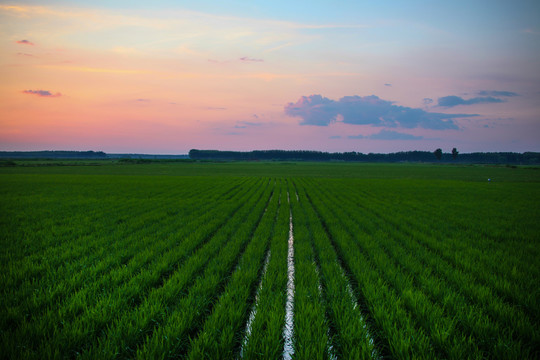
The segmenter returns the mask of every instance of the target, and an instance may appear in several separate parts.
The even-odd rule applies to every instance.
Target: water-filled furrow
[[[294,244],[293,225],[292,212],[290,209],[289,226],[288,251],[287,264],[287,272],[288,276],[287,287],[286,314],[285,312],[285,325],[283,331],[284,348],[283,349],[283,358],[286,360],[290,360],[294,354],[293,340],[294,330],[294,292],[295,288],[294,279]],[[290,205],[290,199],[288,191],[287,194],[287,200]]]
[[[259,297],[262,287],[263,281],[267,271],[269,260],[270,262],[271,253],[270,249],[268,249],[264,262],[263,268],[260,281],[257,287],[255,298],[254,302],[250,311],[250,314],[246,323],[244,334],[244,337],[240,351],[239,357],[243,359],[243,355],[245,346],[249,340],[251,334],[252,324],[254,320],[257,313],[257,309],[259,301]]]

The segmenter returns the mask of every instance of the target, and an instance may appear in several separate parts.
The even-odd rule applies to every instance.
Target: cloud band
[[[35,95],[41,97],[59,97],[63,95],[59,93],[54,94],[47,90],[23,90],[22,92],[26,94]]]
[[[319,95],[301,96],[297,103],[289,103],[284,108],[285,114],[301,118],[301,125],[327,126],[341,118],[343,123],[361,125],[410,128],[419,128],[443,130],[448,129],[458,129],[457,125],[453,119],[458,118],[477,116],[476,114],[449,114],[429,112],[419,108],[413,108],[395,105],[393,102],[381,99],[377,96],[346,96],[336,101]]]

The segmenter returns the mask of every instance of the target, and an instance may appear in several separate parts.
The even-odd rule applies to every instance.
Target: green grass
[[[18,166],[0,168],[0,354],[9,359],[86,358],[236,358],[242,350],[243,358],[278,358],[283,353],[287,275],[287,254],[290,212],[293,216],[295,277],[294,318],[294,359],[371,358],[375,353],[386,358],[478,358],[531,359],[540,357],[540,235],[540,170],[528,167],[397,164],[239,162],[185,162],[133,164],[102,161],[53,164],[22,163]],[[250,333],[246,333],[246,324],[251,310],[256,309]]]
[[[38,166],[37,162],[21,161],[20,166],[12,167],[0,167],[0,174],[30,174],[101,175],[143,175],[160,176],[164,175],[179,176],[230,176],[299,177],[352,178],[379,179],[414,179],[457,180],[479,182],[487,182],[489,178],[493,183],[504,182],[540,182],[540,168],[528,166],[509,167],[501,165],[478,165],[403,163],[380,164],[376,163],[318,162],[163,162],[144,164],[123,164],[113,160],[97,160],[90,162],[72,162],[68,161],[48,163],[44,166]]]

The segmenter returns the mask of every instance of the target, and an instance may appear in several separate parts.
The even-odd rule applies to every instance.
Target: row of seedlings
[[[96,298],[95,289],[112,289],[132,276],[133,269],[141,269],[150,259],[150,252],[160,253],[170,246],[171,238],[183,235],[176,232],[175,225],[177,221],[174,217],[165,218],[162,216],[156,218],[152,215],[157,220],[162,218],[167,221],[153,221],[153,225],[147,226],[146,221],[137,222],[137,226],[130,224],[130,232],[124,231],[114,237],[102,232],[93,234],[97,241],[110,241],[116,244],[117,249],[108,252],[85,249],[89,255],[86,259],[72,260],[65,266],[59,266],[44,277],[37,279],[29,277],[26,283],[14,288],[12,284],[5,286],[3,300],[10,303],[6,304],[7,316],[2,319],[2,328],[10,328],[10,332],[15,332],[18,327],[31,320],[26,314],[31,315],[32,319],[38,319],[47,311],[55,307],[66,306],[66,303],[79,304],[84,307],[88,307],[88,302]],[[183,201],[181,209],[177,204],[175,214],[191,221],[190,217],[204,214],[210,207],[203,201],[212,198],[208,197],[202,200],[191,199]],[[149,209],[143,207],[144,211],[151,213],[164,212],[158,208]],[[163,206],[174,207],[175,203],[165,202]],[[58,321],[46,321],[52,326]],[[211,196],[215,197],[221,195],[219,191]],[[25,270],[20,270],[21,274],[25,274]],[[136,218],[138,214],[134,214],[132,218]],[[33,327],[29,323],[26,327]],[[24,338],[28,336],[19,335]],[[11,326],[7,325],[11,321]]]
[[[363,235],[361,231],[357,231],[353,234],[339,219],[339,207],[328,208],[329,198],[325,202],[321,201],[321,195],[316,193],[316,186],[309,184],[305,184],[308,199],[314,208],[321,222],[329,234],[334,248],[347,273],[351,276],[352,280],[355,284],[355,294],[373,322],[371,327],[375,337],[379,340],[378,347],[383,355],[399,358],[408,358],[412,357],[430,359],[436,357],[429,339],[424,330],[419,328],[404,304],[399,293],[381,277],[381,272],[386,271],[376,267],[368,256],[359,245],[359,237]],[[375,246],[368,243],[367,246]]]
[[[415,206],[414,216],[396,209],[391,200],[385,201],[372,197],[371,204],[380,204],[381,212],[385,214],[389,220],[395,223],[397,216],[388,216],[389,211],[398,214],[400,228],[412,228],[414,232],[420,232],[433,239],[433,250],[438,252],[441,257],[450,262],[457,268],[470,273],[480,283],[488,287],[507,302],[517,304],[534,320],[539,320],[540,308],[536,300],[540,294],[540,290],[536,285],[540,276],[540,267],[533,265],[538,263],[538,258],[533,250],[535,238],[531,233],[530,227],[523,226],[521,222],[530,222],[530,208],[524,200],[512,202],[512,216],[500,217],[507,212],[508,202],[501,203],[500,197],[507,195],[498,191],[494,194],[484,188],[468,184],[466,189],[460,188],[461,197],[456,200],[455,194],[451,192],[452,198],[442,195],[445,201],[437,201],[436,204],[423,202]],[[480,201],[470,202],[470,196],[481,194]],[[444,217],[436,216],[444,212]],[[523,215],[518,217],[514,212]],[[520,245],[516,246],[516,240]]]
[[[138,233],[149,225],[160,221],[163,216],[159,212],[172,205],[168,198],[158,198],[155,203],[142,202],[133,197],[118,201],[123,205],[119,205],[106,201],[96,201],[88,205],[87,201],[81,200],[75,192],[67,198],[63,198],[61,203],[68,203],[78,205],[71,213],[63,215],[55,212],[45,214],[49,218],[43,218],[43,214],[28,217],[25,224],[18,224],[19,228],[24,229],[33,225],[52,221],[54,224],[45,225],[46,229],[42,236],[55,237],[58,241],[57,246],[49,246],[44,249],[33,249],[19,261],[10,261],[0,279],[5,288],[12,290],[18,290],[21,282],[30,278],[40,282],[44,279],[52,278],[57,281],[65,273],[71,274],[75,272],[83,271],[87,273],[89,267],[97,262],[104,263],[103,256],[119,249],[124,249],[130,235]],[[40,243],[40,234],[34,232],[31,236],[30,243]],[[172,196],[188,198],[192,195],[185,190]],[[74,228],[85,231],[83,235],[70,231]],[[32,209],[40,209],[41,204],[27,205]],[[13,236],[27,235],[16,232]],[[56,194],[56,202],[60,202]]]
[[[304,187],[298,186],[299,198],[304,199],[300,203],[300,207],[309,224],[310,234],[313,244],[316,258],[319,265],[322,282],[322,290],[332,335],[331,342],[335,353],[338,359],[366,359],[375,358],[379,356],[376,350],[374,341],[368,330],[366,322],[352,290],[351,284],[345,275],[343,269],[339,263],[337,255],[326,232],[313,208],[307,200]]]
[[[201,275],[209,262],[226,243],[228,238],[234,235],[239,223],[245,219],[263,197],[266,187],[259,188],[259,184],[255,184],[239,197],[233,201],[224,201],[225,211],[217,216],[219,224],[210,229],[204,225],[196,229],[191,229],[192,233],[179,243],[175,250],[180,256],[180,260],[169,268],[170,275],[160,280],[154,287],[143,289],[144,298],[139,295],[139,301],[118,314],[116,314],[96,343],[83,347],[81,357],[88,358],[119,356],[124,357],[133,357],[137,348],[146,337],[152,334],[159,325],[164,322],[181,298],[194,283],[195,279]],[[142,273],[142,279],[152,276],[154,268]]]
[[[279,204],[282,184],[278,184],[274,192],[273,196],[253,237],[225,289],[215,305],[210,316],[205,321],[196,337],[192,339],[189,347],[188,358],[193,359],[232,359],[236,357],[240,349],[244,327],[249,315],[248,311],[252,306],[255,299],[256,286],[264,268],[264,259],[268,256],[270,240],[272,236],[277,217],[280,211],[285,211],[284,204]]]
[[[440,289],[439,279],[429,267],[424,267],[418,264],[417,255],[409,250],[398,252],[404,244],[417,242],[418,236],[413,240],[403,234],[403,224],[394,224],[400,227],[400,231],[396,231],[385,218],[393,210],[389,210],[380,220],[377,213],[365,213],[351,212],[346,226],[354,231],[362,229],[367,222],[379,228],[371,235],[374,246],[366,248],[374,262],[376,266],[387,269],[383,274],[384,279],[394,286],[400,293],[405,304],[416,320],[426,331],[440,356],[459,358],[463,356],[474,358],[481,358],[484,353],[526,354],[521,352],[521,344],[512,340],[507,331],[499,328],[498,324],[484,314],[482,310],[474,305],[468,304],[460,293],[464,288],[459,284],[453,288],[448,284],[443,284],[445,295],[443,302],[439,302],[434,293],[435,289]],[[348,209],[355,205],[349,194],[348,199],[342,198],[337,200],[345,203],[344,208]],[[457,270],[453,269],[452,274],[459,274],[466,275]],[[440,261],[436,261],[436,266],[440,267]],[[465,336],[469,332],[473,337]],[[416,267],[417,272],[410,270]],[[394,258],[389,252],[395,253]],[[350,201],[350,207],[346,205]],[[342,219],[347,218],[344,214]]]
[[[16,242],[7,240],[6,247],[19,243],[15,251],[11,252],[10,263],[16,270],[7,280],[15,283],[19,278],[26,279],[20,271],[26,266],[39,267],[25,274],[37,278],[67,263],[80,264],[89,261],[88,251],[89,247],[96,253],[113,250],[126,234],[135,233],[149,224],[160,220],[165,209],[175,205],[175,199],[198,202],[200,197],[215,192],[213,184],[200,184],[201,189],[188,186],[167,188],[168,192],[153,194],[149,186],[124,189],[115,196],[94,190],[93,186],[88,186],[93,192],[90,198],[84,197],[79,193],[86,188],[83,183],[76,188],[67,190],[58,184],[51,188],[38,186],[47,196],[47,202],[32,198],[28,200],[23,209],[17,210],[17,221],[14,232],[5,235],[23,237]],[[100,242],[92,244],[100,239],[114,237],[115,242]],[[21,194],[13,201],[24,202],[25,198]],[[23,252],[19,251],[21,242],[25,243]],[[107,186],[116,191],[114,182]],[[97,233],[100,237],[96,238]]]
[[[222,209],[222,213],[216,213],[214,219],[205,223],[200,223],[201,226],[194,231],[186,227],[182,227],[182,234],[190,234],[183,239],[170,239],[175,243],[164,244],[165,238],[149,236],[144,241],[149,243],[151,248],[157,244],[165,250],[156,254],[146,268],[139,269],[135,266],[130,267],[134,272],[131,277],[127,274],[123,277],[126,281],[120,286],[110,289],[106,289],[95,298],[91,300],[93,305],[77,304],[81,310],[80,313],[69,312],[64,314],[70,316],[69,321],[63,322],[61,326],[56,326],[51,333],[47,333],[36,352],[40,354],[49,354],[53,356],[59,356],[63,354],[78,353],[91,346],[102,336],[104,336],[110,324],[132,312],[145,300],[145,296],[157,290],[162,289],[176,269],[197,249],[204,245],[214,233],[228,221],[227,216],[235,213],[239,209],[239,204],[226,204]],[[249,192],[240,194],[239,201],[248,199],[252,194]],[[173,220],[165,232],[176,232],[175,224]],[[140,239],[136,237],[132,240],[134,244]],[[155,236],[159,236],[159,230]]]
[[[153,225],[148,227],[140,226],[141,231],[130,234],[124,238],[109,238],[100,234],[94,235],[93,239],[86,244],[87,257],[70,261],[49,271],[39,279],[31,279],[21,287],[29,287],[33,289],[32,293],[16,305],[8,307],[4,328],[9,327],[10,331],[3,334],[2,344],[8,349],[30,351],[38,345],[39,341],[57,331],[72,319],[61,311],[64,306],[73,306],[74,316],[78,316],[87,307],[80,295],[84,294],[89,287],[118,268],[124,270],[125,262],[153,243],[147,236],[153,231],[159,236],[161,223],[157,222]],[[92,249],[99,246],[99,242],[120,241],[124,246],[120,253],[112,251],[104,253],[104,249],[95,253]],[[70,240],[65,242],[65,252],[59,252],[59,256],[72,251]],[[71,239],[82,250],[84,242],[77,239]],[[11,302],[18,297],[12,292],[4,295],[12,297]],[[169,229],[174,225],[171,221],[165,229]]]
[[[93,288],[96,292],[93,297],[84,291],[79,292],[73,300],[53,313],[68,325],[62,327],[63,337],[71,340],[80,339],[79,344],[87,343],[100,333],[97,331],[123,311],[139,304],[147,292],[154,287],[160,286],[191,253],[198,248],[218,229],[232,216],[237,209],[225,203],[212,210],[208,205],[193,212],[194,217],[189,223],[184,223],[177,229],[174,222],[151,236],[141,239],[134,239],[133,244],[143,243],[148,245],[147,250],[142,250],[137,256],[116,271],[109,273],[112,277],[104,276],[105,283],[97,281],[82,290]],[[160,237],[162,233],[172,235]],[[247,194],[241,193],[240,199]],[[133,246],[137,252],[138,246]],[[205,209],[211,211],[204,213]]]
[[[266,271],[263,276],[257,298],[255,315],[250,324],[250,331],[245,334],[241,346],[241,357],[247,359],[276,359],[282,357],[284,348],[283,331],[285,323],[285,311],[287,295],[288,269],[288,244],[290,217],[289,206],[286,200],[286,186],[280,186],[279,210],[270,243],[270,255]]]
[[[326,318],[325,309],[321,296],[319,275],[316,260],[312,246],[312,234],[309,230],[307,218],[303,212],[298,201],[294,196],[291,201],[291,215],[294,231],[295,290],[294,297],[294,359],[327,359],[331,353],[329,350],[328,325]],[[294,187],[290,184],[288,194],[296,194]]]
[[[378,239],[385,249],[404,271],[411,274],[417,287],[433,298],[434,303],[441,302],[447,310],[448,315],[458,324],[457,328],[446,332],[439,328],[434,333],[437,343],[441,342],[440,337],[451,339],[455,336],[461,337],[461,332],[470,333],[474,338],[468,338],[468,342],[474,343],[473,348],[479,347],[486,353],[528,357],[528,351],[534,351],[535,346],[540,340],[540,331],[523,312],[521,308],[503,301],[493,293],[490,287],[478,283],[475,274],[455,266],[439,253],[430,250],[439,246],[440,242],[420,231],[416,231],[421,225],[409,224],[405,221],[397,223],[399,216],[392,208],[378,208],[374,206],[372,212],[361,217],[352,216],[356,219],[373,217],[370,222],[376,224],[380,221],[379,229],[385,229],[385,233],[379,232]],[[466,347],[454,341],[454,351],[466,351]],[[462,262],[472,262],[467,256],[467,252],[463,250]],[[342,198],[342,202],[353,201],[354,197],[348,196],[348,199]],[[400,226],[400,231],[395,231],[396,226]],[[472,348],[466,353],[473,353]],[[483,268],[479,264],[479,272]],[[453,238],[446,241],[453,241]]]
[[[236,231],[234,235],[229,237],[218,252],[209,262],[203,273],[195,281],[193,285],[186,295],[180,298],[167,316],[151,335],[147,336],[144,342],[137,350],[137,359],[159,359],[184,356],[189,346],[190,339],[198,333],[204,322],[211,312],[213,306],[225,288],[235,268],[253,239],[253,235],[262,219],[273,193],[273,185],[269,185],[269,180],[262,197],[244,220],[236,224]],[[236,218],[232,218],[229,222],[235,222]]]

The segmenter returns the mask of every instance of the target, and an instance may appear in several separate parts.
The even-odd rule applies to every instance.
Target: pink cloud
[[[28,40],[19,40],[15,42],[19,44],[30,45],[36,45]]]
[[[46,97],[58,97],[63,96],[61,95],[63,94],[59,93],[54,94],[47,90],[23,90],[22,92],[26,94],[37,95],[35,96]]]

